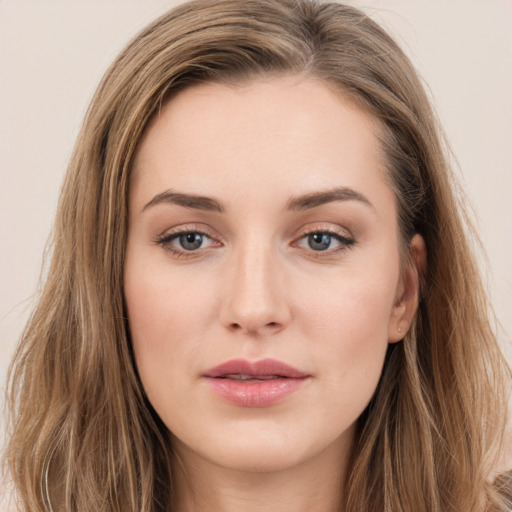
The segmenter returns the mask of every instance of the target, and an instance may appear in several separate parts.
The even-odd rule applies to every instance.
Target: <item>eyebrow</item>
[[[220,202],[212,198],[201,196],[175,192],[168,190],[154,196],[144,207],[143,211],[153,206],[164,203],[174,204],[188,208],[222,213],[226,210]]]
[[[374,208],[372,204],[365,196],[351,188],[347,187],[337,187],[329,190],[308,193],[291,199],[287,202],[286,209],[293,211],[302,211],[315,208],[333,202],[355,200]],[[144,207],[142,211],[154,206],[161,204],[175,204],[187,208],[220,213],[225,213],[225,208],[221,202],[210,197],[174,192],[171,190],[167,190],[153,197]]]
[[[373,205],[365,196],[351,188],[347,187],[337,187],[332,189],[310,193],[291,199],[287,204],[287,209],[294,211],[301,211],[318,207],[336,201],[344,201],[355,200],[361,202],[374,209]]]

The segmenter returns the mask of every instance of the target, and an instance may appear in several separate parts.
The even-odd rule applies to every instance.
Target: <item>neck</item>
[[[176,488],[177,493],[175,510],[182,512],[208,512],[212,510],[220,512],[265,512],[271,509],[283,512],[340,512],[343,500],[343,490],[347,467],[348,455],[350,447],[345,439],[341,439],[325,450],[306,461],[273,471],[248,471],[222,467],[195,454],[181,450],[178,441],[175,451],[177,458]]]

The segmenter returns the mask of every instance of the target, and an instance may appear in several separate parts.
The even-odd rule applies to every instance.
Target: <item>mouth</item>
[[[261,382],[269,380],[273,380],[281,378],[286,378],[286,377],[275,375],[251,375],[243,374],[237,373],[239,374],[229,374],[217,377],[223,379],[231,379],[248,382]]]
[[[266,407],[277,403],[299,390],[311,375],[301,371],[283,362],[272,359],[265,359],[255,362],[239,359],[226,362],[207,371],[202,377],[206,379],[215,395],[223,400],[235,405],[243,407]]]
[[[304,378],[309,376],[309,375],[281,361],[273,359],[264,359],[253,362],[241,359],[234,359],[221,364],[207,371],[203,376],[211,378],[230,378],[240,380],[247,380],[256,379],[265,380],[279,378]]]

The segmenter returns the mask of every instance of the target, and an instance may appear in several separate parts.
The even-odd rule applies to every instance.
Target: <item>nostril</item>
[[[244,327],[244,325],[239,323],[234,322],[229,325],[229,329],[233,331],[240,331],[244,332],[248,334],[260,334],[269,329],[273,332],[282,325],[278,322],[273,321],[260,326],[260,327],[256,326],[252,326],[248,325]]]

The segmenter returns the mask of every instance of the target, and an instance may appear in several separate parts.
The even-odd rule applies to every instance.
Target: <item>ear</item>
[[[404,338],[410,327],[417,310],[421,293],[420,280],[420,276],[425,274],[427,266],[427,253],[425,241],[421,235],[417,234],[412,238],[409,248],[410,253],[406,267],[403,271],[398,286],[394,305],[390,317],[388,329],[388,342],[394,343]]]

